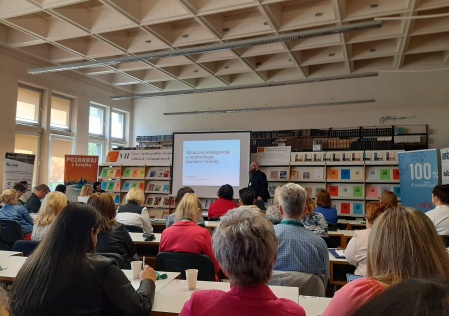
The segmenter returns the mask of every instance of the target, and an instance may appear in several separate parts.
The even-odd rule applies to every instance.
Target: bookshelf
[[[400,199],[400,183],[398,163],[398,153],[404,150],[379,150],[367,151],[355,150],[350,151],[302,152],[291,152],[291,163],[287,166],[261,166],[261,170],[266,173],[269,184],[270,196],[274,197],[274,188],[278,185],[284,185],[287,181],[297,183],[304,187],[310,196],[314,198],[317,192],[322,189],[329,191],[332,201],[340,215],[359,217],[364,216],[366,204],[372,201],[378,201],[381,194],[387,190],[395,193]],[[289,179],[285,180],[273,176],[282,172],[286,171]]]

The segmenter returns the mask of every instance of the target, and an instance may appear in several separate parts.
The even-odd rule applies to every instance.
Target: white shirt
[[[435,226],[438,234],[441,235],[449,235],[449,205],[439,205],[434,209],[427,212],[426,213],[427,217],[428,216]]]
[[[78,202],[82,202],[87,203],[87,199],[88,200],[90,196],[78,196]]]
[[[138,214],[129,212],[117,213],[116,216],[116,220],[121,223],[125,225],[130,225],[137,226],[143,228],[144,232],[147,233],[151,233],[153,232],[153,228],[151,224],[151,219],[150,219],[148,211],[146,207],[145,206],[142,210],[141,214]],[[120,208],[117,208],[117,212],[118,210]]]
[[[356,230],[354,237],[351,238],[345,250],[345,255],[349,263],[357,267],[355,271],[354,274],[358,275],[367,276],[367,254],[368,242],[371,231],[371,229],[367,229],[363,230]]]

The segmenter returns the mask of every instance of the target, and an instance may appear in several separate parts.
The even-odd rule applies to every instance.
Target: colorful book
[[[362,180],[363,178],[363,171],[359,169],[354,169],[356,170],[352,170],[352,179],[355,180]]]
[[[146,204],[149,205],[153,205],[154,199],[153,197],[148,197],[147,200]]]
[[[341,203],[340,210],[341,214],[350,214],[350,203]]]
[[[155,176],[159,177],[163,177],[164,171],[163,169],[157,169],[157,175]]]
[[[108,183],[107,191],[113,191],[115,184],[115,183],[116,182],[112,181]]]
[[[108,184],[110,182],[106,181],[103,181],[101,185],[101,189],[105,191],[107,190]]]
[[[338,173],[339,175],[338,169],[329,169],[329,179],[333,180],[337,180],[338,178]]]
[[[145,176],[145,170],[143,169],[139,169],[138,176],[138,178],[144,178]]]
[[[394,188],[394,192],[399,199],[401,196],[401,191],[399,186],[395,186]]]
[[[115,175],[116,178],[120,178],[121,176],[121,169],[120,168],[116,168],[118,169],[114,169],[116,170]]]
[[[154,189],[155,185],[153,183],[149,183],[148,186],[147,191],[154,191]]]
[[[144,182],[139,182],[138,184],[138,188],[142,190],[144,190]]]
[[[270,174],[270,178],[273,179],[278,179],[278,171],[271,171]]]
[[[133,178],[137,178],[139,174],[139,169],[132,169],[131,172],[131,177]]]
[[[156,176],[156,171],[155,170],[151,170],[149,174],[149,177],[152,178]]]
[[[155,191],[161,191],[161,185],[160,184],[156,184],[155,187]]]
[[[353,189],[353,197],[363,197],[363,190],[361,186],[354,186]]]
[[[115,176],[115,170],[117,169],[110,169],[109,168],[107,177],[110,178],[114,178]]]
[[[167,183],[165,186],[164,184],[163,191],[165,192],[169,192],[169,186]]]
[[[350,178],[350,169],[341,169],[341,179],[344,180],[349,180]]]
[[[165,170],[163,174],[163,177],[168,178],[170,175],[170,171],[169,170]]]
[[[380,180],[388,180],[392,179],[390,177],[390,169],[381,169],[380,172]]]
[[[307,180],[310,179],[310,172],[303,172],[303,179]]]
[[[353,206],[353,214],[360,215],[364,214],[363,213],[363,205],[359,203],[354,203]]]
[[[120,183],[121,182],[117,181],[114,186],[113,191],[118,192],[120,191]]]
[[[286,179],[287,177],[287,172],[285,171],[280,171],[280,179]]]
[[[339,194],[338,195],[339,190],[338,186],[329,186],[329,190],[330,196],[338,196]]]
[[[163,201],[163,205],[168,206],[170,205],[170,198],[169,197],[165,197]]]
[[[126,168],[124,172],[123,177],[127,178],[130,177],[131,177],[131,168]]]
[[[126,181],[123,186],[123,190],[125,191],[129,191],[129,190],[131,187],[131,182],[127,181]]]
[[[139,186],[139,182],[132,182],[131,188],[138,188]]]
[[[160,205],[161,203],[161,197],[155,197],[154,200],[154,205]]]
[[[377,180],[379,179],[378,170],[379,169],[370,169],[368,173],[368,179],[371,180]]]
[[[120,195],[118,194],[117,193],[114,197],[114,203],[116,204],[120,204]]]
[[[298,171],[294,170],[291,170],[290,173],[290,180],[298,180]]]
[[[378,199],[379,195],[378,188],[377,186],[370,186],[372,187],[368,187],[368,192],[367,197],[370,198],[374,199]]]
[[[399,169],[393,169],[393,179],[396,180],[400,180],[400,174]]]
[[[102,178],[106,178],[108,174],[109,169],[108,168],[104,168],[101,173],[100,177]]]

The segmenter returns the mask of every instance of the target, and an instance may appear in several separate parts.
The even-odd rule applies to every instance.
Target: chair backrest
[[[23,240],[24,236],[22,228],[19,222],[12,220],[0,220],[1,232],[1,240],[4,246],[6,246],[7,250],[10,250],[15,242],[18,240]]]
[[[18,240],[13,244],[12,248],[12,251],[15,251],[22,252],[24,256],[29,256],[35,249],[39,244],[40,243],[39,241],[29,240]]]
[[[120,269],[125,269],[127,265],[124,259],[120,254],[114,253],[98,253],[98,252],[95,254],[100,255],[110,258],[115,259]]]
[[[214,266],[212,259],[208,256],[204,254],[176,253],[170,252],[159,252],[156,258],[156,270],[161,271],[176,272],[180,272],[184,280],[185,278],[185,269],[198,269],[198,280],[207,281],[215,281],[215,277]]]
[[[143,233],[144,232],[143,228],[138,226],[132,225],[124,225],[125,227],[128,231],[129,232]]]
[[[292,271],[273,271],[272,277],[268,284],[273,285],[287,286],[298,287],[300,295],[315,296],[325,297],[324,275],[318,275],[300,272]]]
[[[446,247],[449,247],[449,235],[440,235],[440,236],[443,240],[445,244]]]

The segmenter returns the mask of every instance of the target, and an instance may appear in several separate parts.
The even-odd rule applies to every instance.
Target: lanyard
[[[186,217],[184,218],[181,219],[184,220],[194,222],[191,218]]]
[[[295,226],[304,227],[304,225],[302,223],[294,221],[282,221],[278,224],[289,225],[291,225]]]

